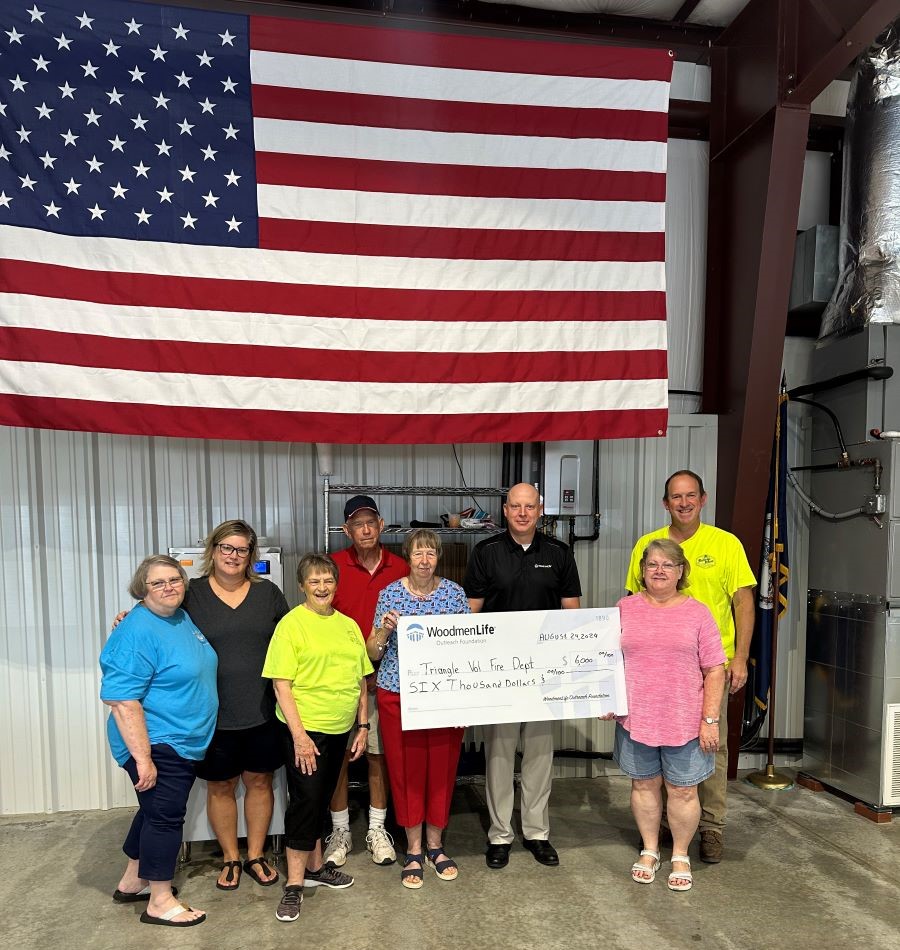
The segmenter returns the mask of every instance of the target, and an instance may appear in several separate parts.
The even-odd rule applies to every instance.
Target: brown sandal
[[[255,858],[249,859],[243,863],[243,870],[250,876],[260,885],[265,887],[273,885],[279,880],[279,872],[269,864],[263,856]],[[274,872],[275,876],[270,879],[263,878],[262,874],[267,874]],[[262,873],[255,868],[254,865],[259,865]]]

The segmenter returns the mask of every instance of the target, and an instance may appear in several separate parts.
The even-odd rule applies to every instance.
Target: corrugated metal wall
[[[2,523],[0,629],[0,814],[10,814],[110,807],[133,803],[133,792],[107,752],[104,730],[105,712],[97,697],[99,685],[98,655],[116,613],[131,603],[125,591],[134,567],[145,554],[197,540],[223,519],[239,516],[252,522],[260,534],[285,548],[285,577],[293,577],[300,553],[322,546],[321,481],[313,445],[178,440],[0,428],[0,519]],[[667,439],[601,442],[600,467],[601,539],[576,548],[587,604],[614,604],[620,595],[627,558],[634,538],[664,521],[659,497],[664,478],[674,468],[691,465],[714,483],[716,420],[699,416],[673,417]],[[335,482],[368,484],[458,486],[464,484],[450,447],[347,447],[334,447]],[[467,484],[483,487],[500,483],[500,446],[458,446],[459,459]],[[611,726],[595,722],[560,724],[558,747],[604,751],[611,747]],[[439,499],[383,499],[388,519],[432,518],[449,506]],[[590,760],[569,759],[560,764],[560,775],[594,774]],[[289,602],[297,603],[297,593],[286,584]],[[331,515],[339,518],[340,504],[334,500]],[[497,514],[498,501],[485,506]]]

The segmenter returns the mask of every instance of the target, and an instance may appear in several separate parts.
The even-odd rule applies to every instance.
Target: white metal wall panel
[[[3,525],[2,576],[3,655],[0,664],[0,737],[0,812],[7,814],[130,805],[133,794],[123,773],[110,761],[104,734],[105,713],[97,698],[99,683],[97,657],[116,612],[130,604],[125,589],[136,564],[145,554],[199,539],[224,518],[240,516],[285,550],[286,578],[293,577],[299,554],[321,546],[321,485],[314,446],[160,439],[0,428],[0,509]],[[661,521],[658,497],[666,474],[673,468],[692,464],[709,476],[715,463],[715,420],[674,416],[668,439],[601,442],[601,535],[597,544],[580,543],[576,551],[587,604],[615,604],[633,538]],[[464,484],[450,447],[347,447],[334,449],[335,480],[343,483],[458,486]],[[467,485],[490,486],[499,484],[501,447],[462,445],[457,448]],[[612,733],[609,724],[583,721],[559,725],[556,743],[562,748],[608,752]],[[383,499],[386,518],[434,520],[448,504],[438,498]],[[595,763],[576,758],[560,760],[560,775],[595,774]],[[297,603],[297,590],[286,580],[288,602]],[[478,499],[496,515],[498,500]],[[334,500],[331,516],[340,516],[340,504]]]

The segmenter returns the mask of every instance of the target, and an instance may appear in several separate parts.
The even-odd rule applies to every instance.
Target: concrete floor
[[[695,886],[688,895],[668,892],[663,872],[652,886],[633,885],[628,874],[636,837],[628,805],[629,781],[618,777],[557,780],[551,803],[552,839],[562,853],[559,869],[544,869],[516,845],[508,869],[489,872],[482,859],[486,816],[482,786],[459,787],[446,844],[461,868],[458,881],[445,884],[429,873],[421,890],[413,892],[400,887],[398,869],[375,867],[364,852],[354,851],[344,869],[356,876],[356,884],[346,891],[307,890],[299,922],[285,925],[274,918],[278,887],[263,889],[245,876],[238,892],[227,894],[214,889],[217,865],[210,846],[194,846],[191,864],[176,876],[184,898],[207,911],[210,919],[194,929],[169,930],[139,924],[140,907],[114,904],[110,898],[123,864],[120,846],[131,817],[130,809],[0,819],[0,947],[21,950],[140,950],[160,947],[241,950],[311,946],[325,950],[433,950],[450,947],[472,950],[695,948],[750,950],[786,946],[821,948],[900,948],[900,815],[890,824],[876,825],[854,814],[851,805],[833,796],[801,789],[766,794],[741,781],[730,784],[731,817],[725,861],[716,867],[695,862]],[[365,830],[359,814],[353,822],[354,842],[362,846]]]

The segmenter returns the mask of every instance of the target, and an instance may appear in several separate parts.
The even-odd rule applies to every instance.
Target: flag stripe
[[[547,257],[560,260],[603,260],[618,261],[664,260],[666,236],[662,233],[614,233],[549,231],[496,230],[480,233],[458,228],[405,227],[295,220],[276,220],[261,218],[260,223],[260,245],[265,248],[329,254],[353,253],[363,255],[385,254],[402,257],[458,258],[469,259],[538,259]]]
[[[665,177],[662,173],[569,169],[539,169],[504,167],[493,168],[474,165],[433,165],[399,161],[381,161],[300,154],[281,154],[262,151],[257,153],[257,172],[261,183],[268,184],[405,194],[437,194],[467,196],[550,199],[574,199],[665,202]]]
[[[254,118],[254,139],[258,150],[278,153],[303,154],[388,161],[400,156],[409,161],[428,164],[476,164],[498,168],[510,167],[511,159],[516,167],[557,169],[576,168],[599,170],[663,173],[666,166],[666,144],[661,142],[621,140],[617,139],[541,137],[383,128],[262,118]]]
[[[16,360],[0,362],[0,391],[50,398],[93,399],[103,394],[103,401],[151,402],[162,385],[171,406],[261,410],[276,407],[283,412],[332,413],[335,407],[378,415],[414,414],[439,404],[444,414],[481,414],[514,400],[522,412],[545,412],[548,388],[545,381],[471,382],[454,384],[454,399],[448,403],[445,384],[438,382],[423,383],[404,380],[385,382],[363,382],[350,390],[342,380],[317,380],[315,386],[299,386],[296,379],[261,376],[205,376],[201,373],[142,371]],[[666,382],[662,379],[610,380],[580,380],[577,386],[559,386],[559,412],[616,408],[623,410],[661,408],[667,404]]]
[[[250,28],[250,44],[253,49],[310,55],[320,57],[474,70],[501,71],[561,77],[584,76],[669,83],[672,63],[655,50],[548,42],[505,40],[501,43],[491,38],[415,31],[387,30],[376,27],[306,21],[293,22],[278,18],[252,17]]]
[[[281,283],[297,283],[404,290],[539,291],[600,290],[649,291],[664,289],[664,266],[662,262],[556,261],[439,261],[426,258],[356,257],[350,269],[343,255],[309,254],[251,248],[208,247],[47,234],[36,230],[0,228],[0,239],[12,237],[18,258],[76,266],[84,270],[96,269],[98,261],[114,261],[137,271],[177,277],[217,277],[226,273],[229,280]]]
[[[591,110],[599,109],[666,115],[668,103],[668,83],[659,81],[637,82],[605,77],[558,76],[551,78],[526,72],[448,68],[438,66],[335,58],[254,50],[250,51],[254,85],[377,97],[462,103]]]
[[[328,414],[326,418],[319,412],[281,412],[274,410],[226,410],[197,407],[177,412],[168,406],[161,413],[160,405],[30,397],[12,394],[0,400],[0,423],[5,425],[183,438],[211,438],[258,441],[284,441],[286,430],[306,437],[297,441],[314,441],[321,436],[325,421],[348,443],[397,444],[397,418],[349,411]],[[491,443],[507,441],[540,441],[549,430],[562,439],[582,439],[587,432],[603,432],[607,438],[629,438],[664,435],[667,411],[660,409],[623,411],[613,409],[559,414],[549,410],[533,413],[486,413],[475,417],[426,412],[411,415],[403,431],[411,444],[431,444],[437,442]]]
[[[429,354],[490,353],[493,358],[541,352],[665,351],[666,342],[665,320],[583,322],[571,321],[419,321],[421,326],[410,328],[405,321],[364,319],[342,316],[313,316],[296,313],[236,312],[234,308],[215,310],[155,305],[131,306],[108,302],[72,301],[61,311],[51,296],[7,294],[2,300],[5,325],[17,328],[86,334],[90,337],[122,338],[126,327],[128,339],[235,345],[252,344],[277,348],[314,348],[326,351],[338,349],[351,353],[396,352],[399,340],[415,351],[415,358]],[[208,302],[208,294],[198,294],[198,300]],[[260,292],[257,302],[266,300]]]
[[[0,360],[69,364],[84,367],[116,367],[124,370],[176,374],[190,370],[192,375],[232,377],[247,376],[266,377],[275,361],[281,368],[281,379],[352,383],[358,381],[353,357],[370,358],[370,383],[419,383],[428,386],[451,360],[454,379],[459,383],[516,382],[524,374],[533,381],[576,382],[587,380],[618,380],[665,379],[666,369],[665,351],[627,352],[554,352],[518,353],[514,364],[491,353],[462,352],[419,355],[415,360],[404,360],[404,354],[380,349],[373,352],[331,349],[328,362],[323,360],[321,350],[268,346],[157,342],[148,340],[93,338],[91,347],[79,350],[77,334],[0,327]]]
[[[403,195],[266,185],[258,185],[258,200],[261,217],[405,226],[483,230],[489,233],[496,229],[567,231],[664,232],[664,204],[649,202],[615,202],[556,200],[551,202],[508,198],[481,198],[435,195]],[[548,252],[543,258],[552,260],[553,254]]]
[[[642,112],[620,109],[545,107],[418,99],[301,89],[291,89],[255,84],[253,88],[253,107],[255,116],[295,121],[329,123],[339,114],[344,123],[350,125],[455,133],[462,132],[507,135],[572,138],[589,138],[598,137],[627,140],[665,142],[668,135],[668,116],[666,112]]]
[[[294,314],[351,319],[438,322],[480,322],[533,321],[551,324],[557,321],[665,321],[665,294],[661,291],[639,292],[581,291],[511,291],[491,292],[418,290],[406,291],[366,287],[282,284],[209,278],[184,278],[173,282],[163,275],[125,271],[104,273],[82,268],[5,260],[0,263],[3,287],[12,292],[67,299],[163,308],[206,308],[213,311],[232,311],[242,316],[260,312],[261,303],[267,313]]]

